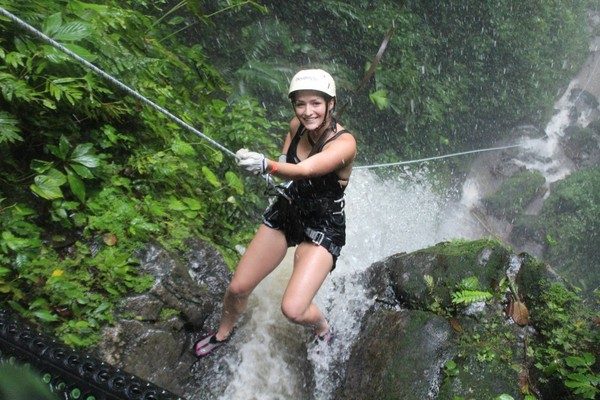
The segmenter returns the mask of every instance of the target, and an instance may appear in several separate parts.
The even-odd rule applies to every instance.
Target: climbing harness
[[[24,29],[40,39],[70,56],[98,75],[107,80],[120,89],[131,95],[135,98],[165,115],[181,127],[190,131],[208,141],[215,147],[221,150],[228,155],[235,158],[235,153],[179,118],[166,109],[157,104],[102,70],[59,43],[45,34],[6,10],[0,6],[0,13],[8,18]]]

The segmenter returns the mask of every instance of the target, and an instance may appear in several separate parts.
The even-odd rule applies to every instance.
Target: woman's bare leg
[[[273,229],[261,224],[253,239],[248,246],[238,265],[224,297],[222,316],[217,334],[217,340],[224,340],[230,335],[239,317],[246,308],[249,295],[262,280],[278,266],[283,259],[287,251],[287,243],[284,235],[281,231]]]
[[[329,329],[329,325],[323,314],[313,301],[314,297],[331,270],[333,259],[332,255],[323,247],[310,242],[303,242],[298,247],[295,254],[293,272],[282,299],[282,311],[289,320],[295,323],[311,327],[317,335],[324,335]]]

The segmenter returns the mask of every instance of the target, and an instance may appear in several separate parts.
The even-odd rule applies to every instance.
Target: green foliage
[[[600,374],[594,372],[592,368],[595,365],[596,359],[591,353],[587,352],[580,355],[574,356],[570,356],[565,360],[566,364],[573,372],[567,374],[565,382],[565,386],[572,390],[573,394],[580,395],[585,399],[595,399],[596,395],[600,392]]]
[[[594,324],[594,318],[598,318],[597,313],[584,304],[580,296],[559,284],[545,284],[541,295],[531,313],[533,324],[542,336],[541,340],[531,343],[530,354],[535,359],[535,367],[540,370],[546,380],[558,380],[572,393],[587,399],[594,399],[600,388],[600,376],[596,359],[591,353],[597,353],[600,336]]]
[[[493,296],[491,292],[480,290],[479,280],[474,275],[463,279],[455,291],[451,294],[452,304],[457,305],[467,305],[478,302],[490,300]]]
[[[361,159],[389,161],[441,153],[445,150],[469,147],[503,137],[503,129],[524,121],[541,122],[551,108],[557,93],[574,74],[587,52],[586,14],[588,1],[565,2],[556,0],[546,0],[532,4],[507,1],[425,2],[414,1],[402,2],[388,0],[373,2],[327,0],[315,3],[308,7],[304,4],[269,0],[262,2],[269,13],[263,10],[215,16],[213,22],[228,29],[215,40],[205,40],[203,44],[218,66],[240,92],[256,96],[266,105],[271,116],[279,119],[289,107],[285,92],[289,78],[299,67],[326,67],[336,78],[339,105],[351,100],[351,106],[341,119],[358,136]],[[395,32],[388,44],[375,74],[361,93],[356,90],[387,32],[393,25]],[[196,37],[211,37],[214,33],[210,25],[195,25]],[[212,1],[207,7],[218,7],[219,1]]]
[[[549,245],[545,253],[544,258],[553,265],[574,284],[582,288],[587,296],[591,297],[592,291],[600,285],[600,274],[598,274],[598,257],[597,250],[600,246],[600,237],[598,226],[600,219],[600,168],[589,168],[576,172],[557,183],[544,203],[539,219],[543,222],[542,226]]]
[[[249,220],[264,200],[252,191],[259,183],[240,175],[235,163],[203,140],[114,88],[58,50],[16,28],[10,20],[0,17],[0,222],[0,300],[29,318],[52,329],[68,344],[85,346],[96,342],[101,325],[112,322],[116,302],[127,294],[148,289],[152,279],[140,274],[134,253],[152,239],[171,249],[184,249],[186,238],[201,237],[217,246],[232,266],[238,256],[234,246],[251,236]],[[170,35],[173,25],[165,25],[159,20],[111,0],[97,4],[75,0],[15,2],[0,0],[0,5],[175,114],[228,148],[248,147],[276,155],[273,137],[282,126],[265,120],[265,109],[248,97],[226,98],[230,91],[217,69],[209,63],[202,45],[183,45]],[[258,6],[253,2],[236,2],[230,13],[249,5]]]

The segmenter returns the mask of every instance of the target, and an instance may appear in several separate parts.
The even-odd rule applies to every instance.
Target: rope
[[[98,75],[145,104],[165,115],[181,127],[201,137],[226,154],[235,158],[235,153],[179,118],[166,109],[153,102],[138,92],[102,70],[51,38],[32,26],[6,10],[0,6],[0,13],[11,20],[16,24],[40,39],[68,55]],[[404,165],[423,162],[462,155],[488,151],[498,150],[522,146],[520,145],[506,146],[475,150],[439,156],[401,162],[369,165],[363,166],[355,166],[354,169],[365,169]],[[376,66],[381,57],[394,30],[393,27],[386,35],[372,66]],[[366,77],[370,76],[369,72]]]
[[[228,155],[235,158],[235,154],[230,150],[179,118],[166,109],[162,107],[145,97],[141,94],[73,52],[27,23],[0,6],[0,13],[8,18],[24,29],[45,42],[65,53],[98,75],[107,80],[117,87],[135,98],[165,115],[181,127],[190,131],[211,143],[215,147],[221,150]]]
[[[516,145],[511,145],[474,150],[450,154],[419,159],[400,162],[391,163],[375,164],[371,165],[357,166],[353,167],[353,169],[367,169],[385,167],[404,165],[424,162],[434,160],[446,158],[463,155],[484,152],[489,151],[493,151],[511,148],[520,147],[523,145],[521,143]]]

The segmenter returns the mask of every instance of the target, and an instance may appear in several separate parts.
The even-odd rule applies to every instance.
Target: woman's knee
[[[294,323],[299,323],[303,322],[305,313],[307,308],[306,306],[297,302],[293,301],[286,301],[285,298],[281,305],[281,310],[284,316],[290,321]]]
[[[246,284],[235,280],[232,280],[229,285],[227,289],[227,294],[232,297],[236,299],[242,300],[247,298],[252,293],[253,288]]]

